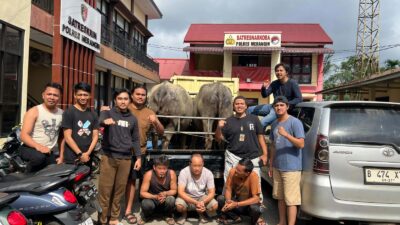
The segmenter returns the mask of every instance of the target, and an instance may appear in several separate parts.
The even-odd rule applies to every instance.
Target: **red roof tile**
[[[311,43],[332,44],[333,42],[331,38],[326,33],[319,24],[192,24],[186,34],[184,41],[186,43],[223,43],[224,39],[224,32],[251,32],[282,31],[282,43]]]
[[[189,61],[188,59],[184,59],[162,58],[155,58],[157,59],[153,59],[158,63],[159,63],[159,75],[161,80],[168,80],[174,75],[180,75],[188,73],[189,69]]]

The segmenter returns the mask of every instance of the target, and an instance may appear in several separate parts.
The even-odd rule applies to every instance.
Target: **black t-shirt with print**
[[[241,158],[246,158],[253,159],[260,156],[261,148],[258,139],[258,134],[263,134],[262,130],[262,126],[257,116],[251,115],[247,115],[242,118],[238,118],[233,116],[228,118],[225,125],[222,129],[223,136],[228,142],[228,150],[235,155]]]
[[[78,146],[81,151],[84,152],[88,151],[88,147],[89,148],[92,141],[93,130],[99,128],[98,116],[88,108],[86,111],[80,111],[75,107],[71,105],[63,114],[62,125],[63,129],[72,129],[72,137],[75,142]],[[70,147],[65,143],[64,158],[65,163],[73,163],[76,159],[76,155]]]

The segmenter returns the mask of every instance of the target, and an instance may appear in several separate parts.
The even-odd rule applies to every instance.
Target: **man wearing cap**
[[[272,141],[271,148],[269,173],[269,177],[273,177],[273,197],[278,200],[279,218],[279,225],[295,225],[296,220],[297,206],[301,204],[300,184],[302,167],[302,149],[304,146],[304,140],[305,136],[303,126],[300,120],[288,114],[289,102],[287,98],[283,96],[279,96],[274,99],[273,106],[278,119],[272,123],[271,128],[270,140]]]
[[[280,63],[275,66],[275,72],[277,80],[271,82],[271,84],[269,80],[265,80],[261,88],[261,94],[263,98],[267,97],[272,93],[275,99],[278,96],[285,96],[288,100],[290,106],[289,110],[293,109],[296,104],[302,102],[302,95],[299,87],[297,83],[288,77],[289,71],[289,67],[282,63]],[[262,105],[252,106],[248,108],[248,113],[259,116],[263,116],[261,123],[264,129],[275,121],[277,117],[273,109],[272,105],[268,104],[264,104]]]

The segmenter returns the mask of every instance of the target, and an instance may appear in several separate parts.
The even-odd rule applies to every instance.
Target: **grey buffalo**
[[[153,110],[156,114],[160,115],[181,116],[193,116],[193,102],[187,91],[179,85],[171,84],[170,82],[164,81],[164,82],[153,87],[149,93],[148,103],[148,107]],[[179,119],[166,119],[160,118],[160,120],[164,126],[166,131],[176,131],[178,126]],[[190,125],[191,119],[180,119],[180,130],[183,131],[187,129]],[[163,139],[163,143],[162,145],[163,149],[167,149],[172,137],[172,134],[165,134]],[[183,137],[182,144],[185,149],[186,145],[186,137]]]
[[[232,94],[230,89],[226,86],[219,82],[204,84],[200,89],[198,94],[195,99],[195,115],[203,117],[220,117],[227,118],[233,114],[232,105]],[[214,121],[209,122],[206,120],[202,120],[202,127],[204,132],[211,132]],[[205,141],[205,148],[209,150],[212,146],[212,142],[213,138],[211,134],[207,134]]]

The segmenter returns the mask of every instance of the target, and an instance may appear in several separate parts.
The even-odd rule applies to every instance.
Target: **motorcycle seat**
[[[36,176],[57,176],[62,177],[67,176],[74,172],[75,171],[77,167],[76,165],[66,164],[53,164],[46,166],[46,167],[39,171],[34,174]]]
[[[15,181],[3,182],[0,183],[0,192],[12,193],[13,192],[26,192],[35,193],[39,194],[53,189],[59,187],[63,183],[67,181],[68,177],[63,178],[55,177],[33,177],[29,178]]]
[[[13,201],[19,197],[20,196],[16,193],[8,194],[9,193],[0,192],[0,208],[9,203]]]

